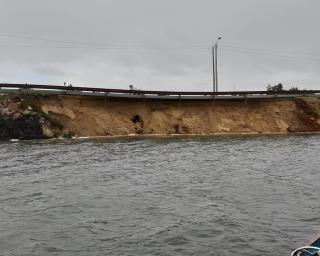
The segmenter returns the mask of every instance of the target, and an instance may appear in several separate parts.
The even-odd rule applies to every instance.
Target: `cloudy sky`
[[[320,0],[122,0],[0,0],[0,82],[17,82],[61,84],[65,81],[74,85],[116,88],[128,88],[130,83],[141,89],[176,90],[212,90],[211,46],[218,36],[222,36],[219,51],[219,90],[262,90],[269,84],[283,83],[286,87],[297,86],[301,88],[320,89]]]

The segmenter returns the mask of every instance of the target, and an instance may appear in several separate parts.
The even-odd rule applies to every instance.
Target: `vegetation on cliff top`
[[[280,83],[272,86],[270,84],[266,87],[267,91],[278,92],[286,91],[293,92],[305,91],[307,89],[299,89],[299,88],[295,86],[291,87],[287,90],[285,90],[283,85],[284,84]]]

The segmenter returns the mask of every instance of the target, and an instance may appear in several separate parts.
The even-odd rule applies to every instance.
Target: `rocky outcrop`
[[[45,139],[54,136],[49,136],[44,132],[44,128],[49,124],[50,126],[50,118],[45,115],[37,104],[34,105],[37,107],[33,107],[35,98],[33,96],[31,102],[29,97],[22,97],[9,95],[7,96],[2,96],[0,99],[0,140],[17,139],[23,140],[40,139]]]
[[[42,126],[40,122],[39,117],[35,116],[27,115],[17,118],[6,118],[0,117],[0,140],[15,139],[25,140],[38,139],[42,139],[47,138],[44,134],[42,128]]]

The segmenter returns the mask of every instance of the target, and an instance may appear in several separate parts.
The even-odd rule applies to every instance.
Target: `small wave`
[[[165,244],[166,243],[173,246],[177,246],[184,245],[189,243],[189,241],[185,236],[181,235],[173,237],[171,237],[165,240]]]
[[[316,216],[318,217],[313,217],[301,219],[300,221],[303,222],[314,222],[318,223],[320,221],[320,217]]]

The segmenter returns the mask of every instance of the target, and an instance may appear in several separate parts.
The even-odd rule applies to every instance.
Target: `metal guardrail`
[[[52,85],[28,84],[6,83],[0,83],[0,89],[5,88],[13,89],[17,89],[24,92],[35,89],[39,90],[57,92],[57,91],[62,93],[65,92],[71,93],[75,92],[80,93],[85,93],[89,92],[94,93],[103,93],[107,96],[109,93],[113,95],[114,98],[117,95],[122,96],[120,95],[153,96],[173,96],[177,97],[186,96],[240,96],[244,97],[249,96],[283,96],[288,95],[292,96],[305,95],[311,95],[320,94],[320,90],[310,90],[288,91],[276,91],[278,92],[270,91],[234,91],[212,92],[188,91],[163,91],[141,90],[112,89],[105,88],[72,86]]]

